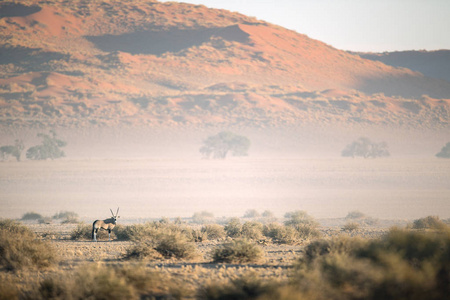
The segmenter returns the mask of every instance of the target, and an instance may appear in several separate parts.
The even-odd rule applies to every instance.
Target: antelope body
[[[98,220],[94,221],[92,231],[92,238],[94,241],[98,241],[97,240],[96,236],[99,229],[107,230],[109,235],[109,241],[111,241],[111,237],[110,235],[113,228],[115,227],[117,218],[119,218],[118,213],[119,209],[118,207],[116,214],[115,216],[113,212],[110,208],[110,210],[112,214],[111,218],[103,220]]]

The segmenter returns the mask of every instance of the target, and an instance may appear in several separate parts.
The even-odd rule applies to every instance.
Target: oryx
[[[103,229],[108,231],[109,237],[109,241],[111,241],[111,237],[110,235],[113,228],[115,227],[117,218],[119,218],[118,213],[119,209],[118,207],[116,214],[115,216],[113,212],[110,208],[110,210],[112,214],[111,218],[103,220],[98,220],[94,221],[93,225],[92,234],[92,239],[97,242],[96,236],[99,229]]]

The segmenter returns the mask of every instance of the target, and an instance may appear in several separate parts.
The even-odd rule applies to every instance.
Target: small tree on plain
[[[18,139],[16,139],[14,145],[9,145],[1,146],[0,149],[0,157],[2,160],[6,160],[10,155],[16,158],[17,161],[20,161],[22,152],[24,148],[24,145],[22,140]]]
[[[64,147],[68,144],[65,141],[58,139],[56,133],[51,130],[49,135],[40,133],[36,136],[42,138],[42,144],[31,147],[27,150],[26,155],[27,158],[33,160],[45,160],[49,158],[53,160],[54,159],[64,157],[65,153],[60,148]]]
[[[209,137],[202,143],[204,144],[199,150],[203,155],[204,158],[210,158],[211,156],[215,159],[225,159],[229,151],[234,156],[247,156],[250,145],[250,141],[247,137],[238,135],[228,131],[224,131]]]
[[[369,158],[386,157],[390,156],[388,149],[387,143],[383,142],[379,143],[374,143],[369,139],[365,137],[361,137],[350,144],[348,144],[340,154],[344,157],[360,157]]]
[[[440,152],[435,155],[436,157],[441,158],[450,158],[450,142],[448,142],[441,150]]]

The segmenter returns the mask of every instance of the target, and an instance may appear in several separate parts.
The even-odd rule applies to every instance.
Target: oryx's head
[[[116,213],[115,216],[113,212],[110,208],[110,210],[112,214],[112,218],[110,219],[113,219],[113,223],[115,226],[117,218],[119,218],[118,214],[119,210],[119,208],[118,208]]]

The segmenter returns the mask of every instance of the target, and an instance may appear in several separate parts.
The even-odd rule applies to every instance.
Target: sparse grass
[[[230,242],[225,243],[213,250],[213,262],[239,263],[246,263],[257,262],[263,258],[263,253],[262,249],[253,243],[249,241],[242,239],[237,239]]]
[[[39,240],[33,232],[24,226],[10,220],[0,220],[0,266],[6,270],[11,271],[15,271],[27,268],[43,269],[51,266],[57,262],[57,256],[55,251],[53,248],[48,242]]]
[[[22,217],[21,220],[38,220],[43,218],[44,217],[40,214],[35,212],[29,212],[25,213]]]

